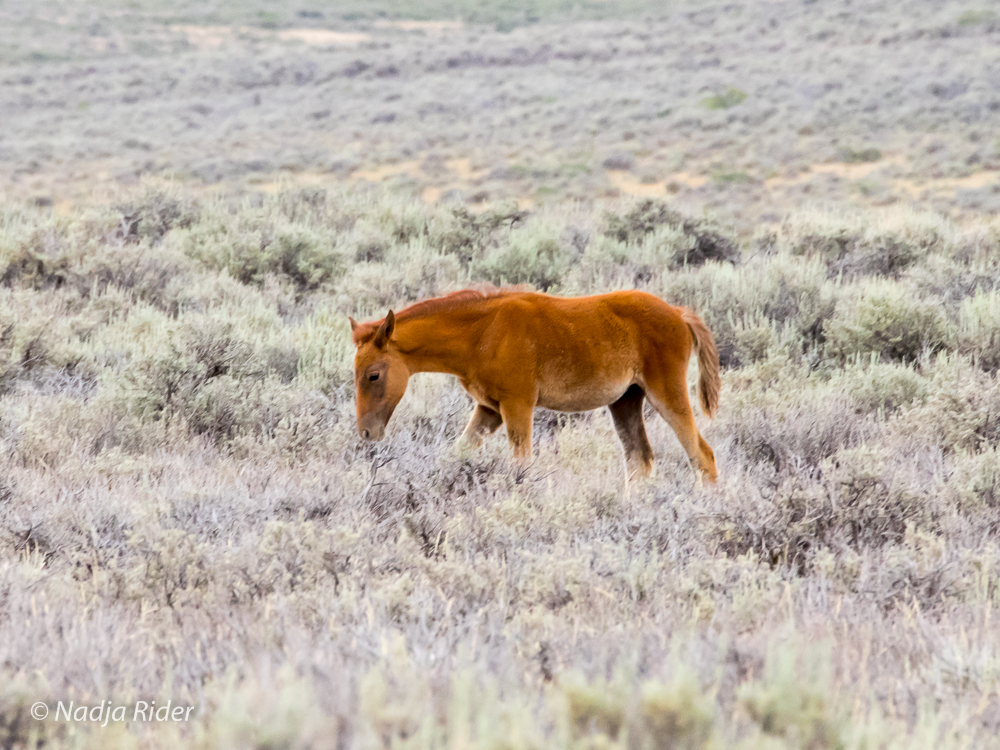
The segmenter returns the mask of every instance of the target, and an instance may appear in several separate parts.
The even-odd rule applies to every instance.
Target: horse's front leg
[[[468,424],[458,441],[473,449],[481,446],[485,438],[495,432],[503,422],[501,415],[496,411],[478,403]]]
[[[532,454],[532,420],[534,404],[530,403],[514,401],[500,402],[500,414],[506,427],[509,441],[516,459],[523,460],[529,459]]]

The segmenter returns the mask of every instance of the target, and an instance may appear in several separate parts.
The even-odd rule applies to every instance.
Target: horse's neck
[[[440,372],[464,377],[468,370],[476,343],[481,335],[480,322],[483,316],[472,314],[468,311],[447,311],[425,315],[406,321],[398,322],[394,337],[397,341],[398,349],[406,361],[411,373],[424,372]]]

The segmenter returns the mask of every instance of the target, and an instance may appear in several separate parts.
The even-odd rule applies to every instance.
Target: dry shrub
[[[995,376],[980,371],[961,358],[941,355],[936,359],[930,371],[929,395],[923,403],[918,403],[905,410],[890,424],[894,433],[911,440],[919,440],[925,444],[937,446],[944,451],[979,451],[1000,442],[1000,391]]]
[[[305,519],[301,511],[296,523],[274,520],[266,523],[257,550],[251,550],[242,567],[240,577],[232,582],[234,593],[241,592],[260,598],[276,591],[287,592],[316,589],[329,577],[336,582],[338,574],[346,572],[351,555],[358,546],[358,536],[355,531],[342,528],[332,530],[319,527],[315,522]]]
[[[477,215],[462,207],[453,209],[448,221],[441,227],[436,227],[431,240],[441,248],[444,253],[455,255],[465,267],[475,259],[480,259],[491,249],[499,248],[502,241],[512,229],[522,224],[529,214],[512,204],[493,208]]]
[[[877,276],[893,278],[899,278],[903,272],[922,259],[925,251],[903,238],[893,234],[887,234],[865,239],[854,243],[854,247],[845,255],[830,265],[831,274],[851,277],[868,276]]]
[[[179,529],[167,529],[157,526],[147,526],[132,532],[129,537],[130,553],[145,563],[141,566],[136,566],[121,572],[119,585],[125,598],[137,601],[148,598],[157,604],[173,608],[197,605],[202,599],[210,584],[211,574],[206,542],[195,535]]]
[[[160,190],[147,189],[144,193],[114,207],[121,216],[114,236],[126,243],[138,243],[144,240],[155,245],[173,228],[187,228],[197,223],[200,217],[200,207],[189,199],[169,194]]]
[[[779,479],[771,493],[755,501],[748,501],[738,509],[728,509],[711,528],[711,532],[728,555],[737,556],[753,551],[774,564],[782,563],[794,566],[803,575],[809,570],[818,551],[825,547],[835,550],[850,549],[857,553],[900,541],[910,524],[936,533],[944,508],[934,496],[922,491],[912,475],[888,451],[863,447],[841,450],[823,462],[815,474],[789,473]]]
[[[126,292],[137,299],[175,315],[179,310],[178,297],[184,294],[182,290],[192,282],[193,270],[191,260],[176,249],[162,244],[154,247],[144,241],[131,244],[108,245],[106,251],[95,257],[88,257],[74,272],[72,282],[82,296],[100,298],[112,288]]]
[[[0,286],[17,286],[35,289],[60,288],[69,278],[73,257],[72,242],[64,227],[51,219],[40,226],[31,220],[35,217],[19,217],[20,221],[12,225],[5,226],[0,237]]]
[[[797,397],[791,399],[789,391],[796,387],[788,382],[783,389],[771,388],[762,393],[743,392],[730,395],[728,408],[721,418],[726,421],[726,430],[735,448],[753,462],[769,463],[777,470],[808,471],[841,449],[859,446],[876,433],[876,422],[872,414],[860,414],[854,396],[846,390],[808,378],[800,378]]]
[[[959,507],[970,512],[981,512],[994,515],[1000,507],[1000,456],[995,445],[980,453],[963,453],[957,457],[954,474],[948,484],[949,491]]]
[[[710,260],[736,262],[740,259],[740,252],[736,243],[725,236],[708,221],[686,217],[668,208],[664,203],[651,199],[646,199],[624,216],[608,215],[606,235],[620,242],[640,245],[662,225],[680,230],[689,240],[685,247],[677,251],[670,259],[670,267],[699,266]]]

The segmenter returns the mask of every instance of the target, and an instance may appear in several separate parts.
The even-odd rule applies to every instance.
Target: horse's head
[[[356,401],[359,433],[364,439],[379,440],[384,436],[385,428],[394,410],[405,393],[410,373],[402,357],[396,349],[392,337],[395,325],[395,314],[390,310],[384,320],[373,323],[358,323],[351,318],[352,337],[357,349],[355,360]]]

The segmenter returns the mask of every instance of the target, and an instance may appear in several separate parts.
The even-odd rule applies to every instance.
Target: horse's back
[[[679,317],[679,308],[670,305],[652,294],[636,290],[625,290],[581,297],[561,297],[532,292],[516,292],[497,299],[506,309],[515,308],[528,319],[553,318],[584,322],[596,315],[606,315],[609,311],[624,318],[637,319],[664,317]]]
[[[661,351],[666,347],[677,351],[686,361],[690,354],[692,340],[683,316],[684,310],[669,304],[649,293],[636,290],[625,290],[584,297],[558,297],[534,293],[522,293],[515,303],[523,320],[530,321],[538,336],[551,338],[566,346],[566,336],[582,337],[596,346],[607,338],[620,346],[632,346],[638,351]]]

